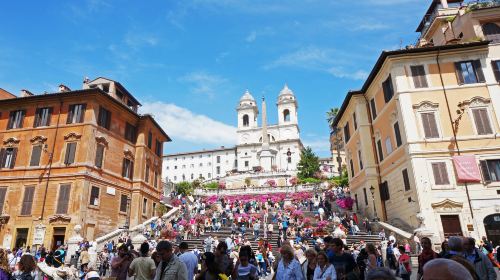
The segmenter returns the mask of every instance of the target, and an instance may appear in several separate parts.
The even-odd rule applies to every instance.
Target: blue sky
[[[0,29],[0,87],[17,94],[24,88],[36,93],[55,91],[58,84],[63,83],[73,89],[79,89],[85,76],[92,78],[103,76],[119,81],[144,104],[142,110],[153,114],[174,141],[165,146],[166,153],[235,145],[236,106],[241,96],[247,88],[257,99],[264,95],[268,101],[269,123],[277,123],[277,113],[274,106],[278,93],[285,83],[293,90],[299,103],[299,123],[304,144],[309,145],[321,156],[329,155],[328,129],[324,114],[329,108],[339,106],[348,90],[359,88],[382,50],[395,49],[415,42],[418,35],[414,31],[431,1],[423,0],[366,0],[360,1],[338,0],[329,1],[319,0],[226,0],[140,1],[83,0],[79,1],[29,1],[5,1],[1,4]]]

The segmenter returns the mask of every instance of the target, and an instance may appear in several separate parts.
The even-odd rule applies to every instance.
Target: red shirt
[[[411,268],[410,263],[409,264],[410,259],[409,255],[405,254],[402,254],[399,258],[399,263],[404,263],[405,267],[408,272],[411,272]]]

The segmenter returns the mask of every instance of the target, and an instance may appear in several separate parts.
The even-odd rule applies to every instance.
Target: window
[[[497,82],[500,82],[500,60],[496,60],[491,62],[495,77]]]
[[[143,204],[142,213],[145,215],[147,212],[147,199],[145,198],[143,198]]]
[[[177,176],[174,176],[174,181],[178,180],[177,179]]]
[[[95,186],[92,186],[91,189],[90,198],[90,202],[88,203],[92,206],[98,206],[99,204],[99,198],[100,188]]]
[[[58,199],[57,203],[56,214],[67,214],[70,195],[71,185],[69,184],[63,184],[65,185],[60,185],[59,190]]]
[[[483,177],[485,183],[493,182],[497,182],[500,181],[500,162],[499,158],[494,160],[488,160],[480,161],[481,169]]]
[[[216,169],[216,174],[219,175],[220,173],[220,166],[217,166]]]
[[[359,195],[355,194],[355,200],[354,198],[356,206],[356,210],[360,209],[359,208],[358,200],[358,196]]]
[[[244,127],[248,127],[249,125],[249,116],[245,114],[243,117],[243,125]]]
[[[379,159],[379,162],[382,162],[384,158],[383,153],[382,147],[381,140],[378,140],[377,143],[377,147]]]
[[[144,179],[146,183],[149,183],[149,177],[150,169],[149,165],[146,164],[145,173],[145,179]]]
[[[249,167],[249,161],[245,161],[244,164],[245,167]]]
[[[69,106],[68,114],[67,119],[67,124],[78,123],[82,123],[84,120],[84,116],[86,108],[86,104],[74,104]]]
[[[390,200],[390,194],[388,185],[387,181],[385,181],[379,185],[380,191],[380,197],[382,201],[385,201]]]
[[[199,167],[203,167],[203,163],[199,163]]]
[[[5,187],[1,187],[0,190],[0,215],[3,214],[3,210],[6,198],[7,192],[7,188]]]
[[[190,164],[190,168],[194,168],[194,164]]]
[[[105,128],[109,130],[110,128],[111,116],[111,112],[100,106],[99,110],[98,121],[98,125]]]
[[[148,133],[148,140],[147,145],[149,149],[152,149],[152,133],[150,130]]]
[[[153,202],[152,205],[152,211],[153,211],[152,215],[155,216],[156,214],[156,203]]]
[[[133,179],[133,165],[134,165],[132,161],[126,158],[123,159],[122,172],[122,176],[131,180]]]
[[[191,180],[195,179],[194,178],[194,174],[192,172],[190,178],[191,176]]]
[[[65,157],[64,164],[68,165],[74,163],[75,159],[76,145],[78,144],[75,142],[71,142],[66,144],[66,152]]]
[[[186,165],[182,165],[182,168],[185,169],[186,167]]]
[[[448,185],[449,183],[448,175],[445,162],[434,162],[436,163],[432,163],[432,167],[434,178],[435,184],[438,185]]]
[[[22,128],[25,115],[25,110],[15,110],[17,111],[12,111],[10,112],[8,124],[7,129],[13,129]]]
[[[17,148],[4,148],[0,150],[0,160],[1,164],[0,168],[14,168],[17,155]]]
[[[353,121],[355,132],[357,129],[357,122],[356,113],[353,113]]]
[[[360,169],[361,171],[364,167],[363,168],[362,154],[360,150],[358,150],[358,157]]]
[[[177,169],[177,166],[174,166],[174,169]]]
[[[208,179],[211,179],[211,173],[208,173],[208,177],[207,175]]]
[[[435,114],[434,112],[422,112],[421,115],[422,124],[424,132],[425,137],[426,139],[439,138],[439,134],[438,130],[437,125]]]
[[[481,68],[481,64],[479,60],[474,60],[472,61],[467,61],[455,62],[456,72],[458,79],[460,85],[465,84],[469,84],[486,82]]]
[[[382,87],[384,95],[384,99],[387,104],[392,98],[394,94],[394,93],[391,76],[390,74],[387,79],[382,83]]]
[[[365,205],[368,205],[368,201],[366,188],[363,188],[363,192],[365,203]]]
[[[290,163],[288,164],[292,163],[292,159],[289,155],[289,157],[287,157],[287,163]]]
[[[27,186],[26,188],[25,186],[24,194],[21,211],[21,215],[31,215],[32,209],[33,200],[35,189],[35,187],[33,186]]]
[[[99,168],[102,168],[103,165],[104,153],[105,146],[101,144],[98,144],[96,147],[96,153],[95,162],[95,166]]]
[[[30,162],[30,166],[39,166],[40,162],[42,147],[42,145],[35,145],[34,147],[33,145],[31,156]]]
[[[404,185],[404,189],[405,191],[409,191],[410,189],[410,183],[408,175],[408,173],[407,169],[403,169],[402,172],[403,179]]]
[[[392,153],[393,149],[392,147],[392,143],[390,137],[387,137],[385,140],[386,153],[388,154]]]
[[[418,65],[416,66],[410,66],[411,74],[413,79],[414,87],[417,88],[427,88],[428,86],[425,74],[425,70],[423,65]]]
[[[159,175],[158,171],[154,171],[154,187],[156,188],[158,187],[159,177],[158,179]]]
[[[400,130],[398,122],[395,122],[393,126],[394,130],[395,137],[396,141],[396,146],[399,147],[402,145],[402,141],[401,137]]]
[[[35,112],[35,116],[34,125],[33,127],[37,127],[48,126],[50,125],[50,120],[52,112],[52,108],[50,107],[46,107],[48,108],[37,108]]]
[[[484,135],[491,134],[493,133],[489,118],[488,112],[487,108],[475,108],[473,109],[472,110],[473,116],[476,129],[478,135]]]
[[[350,159],[349,163],[350,161],[350,167],[351,175],[353,178],[355,173],[354,172],[354,168],[352,159]]]
[[[137,132],[137,128],[129,123],[126,123],[125,132],[125,139],[135,144],[136,140]]]
[[[347,121],[346,126],[345,124],[343,131],[344,129],[344,133],[345,143],[347,143],[348,142],[350,138],[349,124]]]
[[[372,120],[375,120],[377,116],[377,112],[376,107],[375,98],[373,98],[370,100],[370,104]]]
[[[155,151],[156,155],[161,157],[162,155],[162,142],[158,140],[156,140],[156,142]]]
[[[216,161],[218,163],[220,163],[220,158],[221,160],[220,156],[217,156]]]
[[[286,108],[283,112],[284,123],[285,122],[289,122],[290,120],[290,111],[287,109]]]
[[[486,37],[487,40],[491,41],[496,43],[500,41],[500,27],[495,23],[487,23],[482,25],[483,32]]]

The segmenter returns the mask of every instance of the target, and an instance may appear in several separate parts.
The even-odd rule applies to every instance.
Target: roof
[[[416,30],[416,32],[421,32],[423,29],[424,28],[427,17],[428,16],[432,14],[437,6],[440,4],[441,4],[441,0],[433,0],[431,4],[425,14]],[[448,3],[460,3],[465,2],[462,0],[447,0]]]
[[[14,102],[18,102],[33,101],[42,100],[49,97],[55,97],[53,98],[62,97],[75,96],[88,94],[92,94],[97,93],[110,100],[117,104],[139,118],[139,119],[150,118],[155,126],[156,126],[167,140],[167,141],[171,141],[171,139],[154,119],[151,115],[145,114],[146,115],[141,115],[135,112],[130,108],[118,100],[114,98],[99,88],[91,88],[89,89],[85,89],[63,92],[48,93],[36,95],[6,99],[0,99],[0,105]]]
[[[91,83],[96,80],[100,78],[108,80],[114,82],[116,86],[117,86],[123,91],[135,102],[139,105],[142,106],[142,104],[126,89],[120,82],[104,77],[100,76],[90,81],[89,83]]]
[[[231,150],[235,150],[237,148],[234,146],[232,147],[223,147],[215,149],[201,150],[188,152],[184,152],[169,154],[163,155],[164,158],[168,157],[179,156],[196,154],[205,153],[211,153],[215,152]]]
[[[341,106],[337,115],[332,124],[333,127],[337,126],[340,119],[347,107],[352,96],[360,94],[365,94],[383,65],[385,61],[389,56],[404,55],[419,54],[428,52],[441,51],[446,51],[450,50],[470,48],[482,46],[487,46],[489,43],[489,41],[481,41],[475,42],[451,45],[445,45],[429,47],[424,47],[409,49],[405,49],[389,51],[382,51],[379,57],[371,71],[368,77],[360,90],[353,91],[349,91]]]

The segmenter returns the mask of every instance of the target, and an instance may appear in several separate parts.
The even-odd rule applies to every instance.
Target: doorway
[[[28,233],[29,229],[27,228],[17,228],[16,231],[15,247],[18,248],[24,247],[27,245]]]
[[[445,239],[451,236],[463,236],[459,215],[441,215],[441,220]]]
[[[494,214],[487,216],[483,221],[485,227],[486,235],[488,239],[492,244],[497,245],[500,243],[500,214]]]
[[[53,229],[52,250],[56,251],[58,247],[64,244],[65,238],[66,227],[56,227],[54,228]]]

